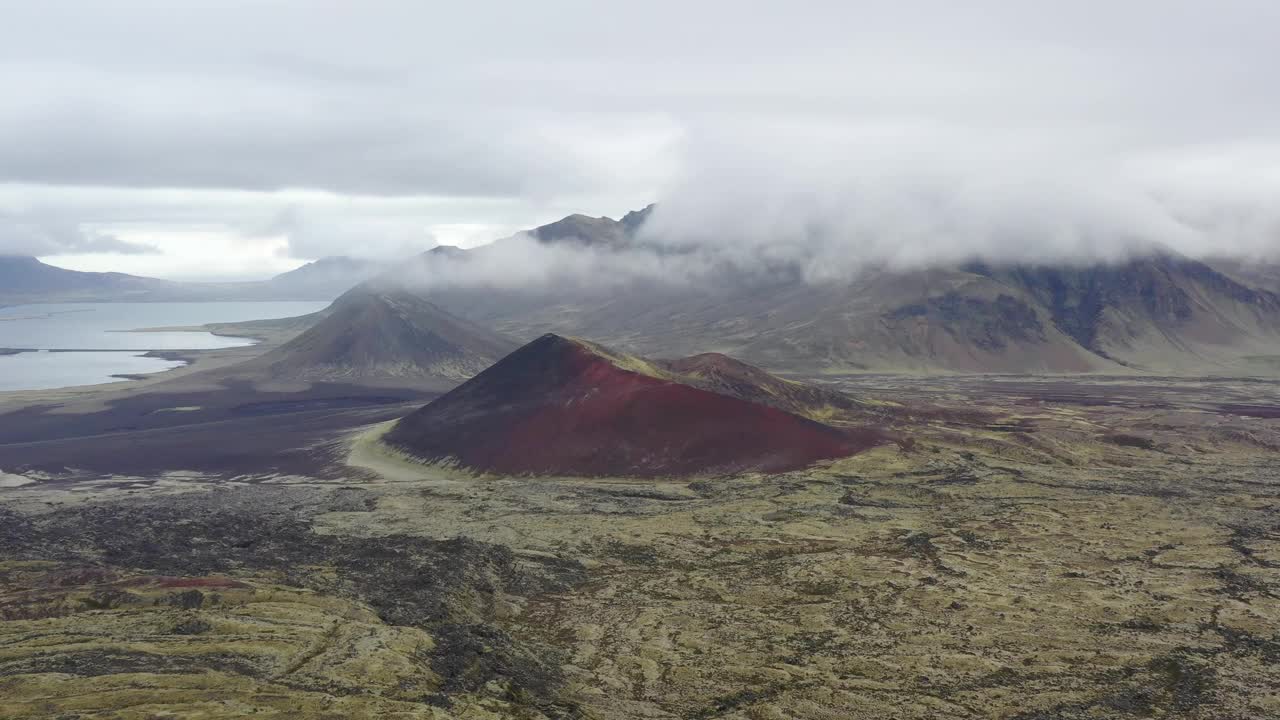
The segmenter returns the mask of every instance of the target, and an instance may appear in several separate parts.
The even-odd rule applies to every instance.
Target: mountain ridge
[[[184,302],[219,301],[332,300],[350,288],[388,269],[391,264],[339,256],[322,258],[266,280],[231,282],[192,282],[168,280],[116,272],[94,272],[71,270],[46,263],[33,256],[0,255],[0,304],[21,304],[75,302]]]
[[[28,302],[54,302],[93,301],[108,295],[127,300],[151,293],[176,292],[181,283],[114,272],[86,272],[66,269],[45,263],[33,256],[11,255],[0,255],[0,303],[17,304]]]
[[[1116,373],[1149,372],[1265,372],[1271,356],[1280,359],[1280,295],[1216,270],[1212,265],[1163,250],[1119,262],[1045,265],[980,262],[914,270],[867,269],[842,280],[809,282],[784,267],[758,277],[727,272],[700,285],[638,281],[594,291],[590,288],[526,289],[423,287],[441,306],[513,336],[529,338],[547,332],[596,337],[615,346],[646,355],[686,354],[708,349],[728,353],[766,367],[809,372]],[[613,252],[650,250],[633,239],[653,206],[629,215],[631,226],[624,234],[621,221],[574,215],[541,235],[563,242]],[[584,242],[579,236],[583,227],[597,233]],[[501,253],[500,242],[483,251]]]
[[[679,250],[642,240],[642,227],[658,206],[650,205],[616,219],[575,214],[473,250],[439,246],[391,266],[339,257],[325,258],[267,281],[295,287],[291,295],[324,295],[300,289],[309,277],[380,272],[368,281],[385,288],[405,287],[449,313],[512,337],[529,339],[548,332],[597,338],[619,348],[649,356],[687,355],[712,349],[770,368],[802,372],[1115,373],[1272,373],[1280,369],[1280,273],[1273,265],[1187,258],[1162,248],[1117,262],[1039,264],[974,261],[950,266],[902,270],[867,268],[843,278],[808,282],[797,263],[773,258],[765,272],[709,263],[713,273],[700,280],[608,279],[598,287],[594,277],[540,287],[484,282],[483,273],[500,271],[504,263],[523,261],[503,256],[516,237],[531,237],[539,244],[591,250],[594,271],[608,273],[613,253],[624,263],[632,253],[654,253],[670,264]],[[245,285],[182,287],[164,281],[111,275],[102,281],[128,288],[130,299],[221,299],[217,292],[264,292]]]

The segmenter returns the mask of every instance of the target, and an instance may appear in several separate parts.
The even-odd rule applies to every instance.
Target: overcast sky
[[[617,216],[658,199],[663,233],[719,244],[819,243],[844,253],[928,258],[941,252],[1031,255],[1106,255],[1133,242],[1160,242],[1188,252],[1269,253],[1280,243],[1280,47],[1280,4],[1273,0],[1050,2],[1025,0],[953,2],[565,2],[140,2],[43,0],[0,4],[0,252],[36,254],[63,266],[177,277],[261,277],[327,254],[397,257],[443,242],[472,246],[573,212]]]

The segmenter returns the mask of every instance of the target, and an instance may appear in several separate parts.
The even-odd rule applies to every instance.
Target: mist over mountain
[[[335,297],[354,286],[391,268],[393,263],[340,256],[329,256],[313,261],[291,271],[274,276],[268,282],[271,292],[323,297]]]
[[[908,263],[889,258],[825,261],[824,233],[814,227],[803,244],[782,245],[678,242],[665,235],[664,206],[660,203],[617,220],[576,215],[476,249],[426,253],[374,281],[382,286],[407,288],[464,317],[518,338],[558,331],[603,340],[631,351],[649,354],[690,354],[709,350],[733,354],[769,367],[835,371],[1088,372],[1176,371],[1211,368],[1266,369],[1247,358],[1266,358],[1280,349],[1280,299],[1273,291],[1238,272],[1226,272],[1158,244],[1127,249],[1112,257],[1070,256],[1054,260],[1000,253],[949,255]]]
[[[1126,243],[1089,245],[1083,233],[1049,247],[1028,243],[973,252],[962,240],[952,249],[924,255],[911,237],[862,249],[843,224],[807,222],[804,210],[756,228],[745,217],[690,232],[700,214],[688,215],[689,205],[657,203],[615,219],[577,214],[469,250],[441,245],[396,263],[328,257],[261,283],[181,284],[113,274],[74,273],[27,260],[9,262],[11,273],[36,268],[5,297],[135,300],[329,298],[365,281],[384,296],[412,297],[482,328],[525,339],[551,331],[597,338],[633,352],[663,355],[723,351],[769,367],[831,371],[1102,372],[1267,371],[1280,345],[1280,304],[1275,264],[1215,255],[1205,262],[1137,234]],[[328,321],[334,339],[344,336],[338,321],[364,322],[350,312]],[[365,360],[338,359],[335,366],[363,369]],[[386,363],[368,372],[388,374],[395,360]]]
[[[1280,257],[1280,213],[1262,189],[1275,186],[1274,154],[1257,147],[1260,156],[1247,160],[1243,147],[1202,147],[1173,150],[1130,147],[1087,136],[969,128],[942,122],[855,122],[839,125],[812,120],[795,122],[755,122],[735,133],[699,133],[679,174],[664,189],[643,233],[656,242],[714,250],[748,263],[755,254],[786,257],[802,265],[807,276],[821,278],[879,264],[900,268],[921,268],[979,259],[998,262],[1070,264],[1116,261],[1164,247],[1195,258],[1218,256]]]
[[[1244,283],[1280,294],[1280,261],[1269,261],[1256,258],[1228,258],[1216,257],[1208,260],[1209,264],[1220,271]]]
[[[79,267],[213,267],[229,256],[225,272],[337,255],[375,260],[327,262],[233,291],[248,297],[332,297],[381,270],[379,282],[418,293],[447,311],[525,338],[564,328],[646,351],[665,343],[689,350],[739,349],[762,363],[794,359],[820,367],[1077,370],[1231,363],[1219,350],[1268,355],[1270,274],[1254,268],[1280,254],[1280,107],[1267,70],[1280,62],[1271,30],[1280,20],[1275,4],[1236,1],[1214,8],[1141,0],[1116,8],[993,0],[972,8],[931,2],[926,9],[820,2],[807,11],[656,2],[597,15],[560,2],[507,11],[499,22],[484,8],[315,9],[291,1],[258,11],[248,34],[241,13],[212,5],[185,13],[124,5],[81,10],[72,23],[25,8],[0,33],[12,53],[0,70],[16,89],[0,118],[0,252],[76,257]],[[120,45],[98,30],[119,25],[166,41]],[[451,29],[427,44],[414,30],[428,25]],[[1250,299],[1221,278],[1265,294]],[[1209,272],[1162,257],[1208,263]],[[436,244],[466,249],[421,253]]]

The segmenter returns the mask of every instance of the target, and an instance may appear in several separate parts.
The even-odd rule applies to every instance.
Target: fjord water
[[[126,379],[114,376],[123,374],[136,375],[158,372],[182,366],[184,362],[145,356],[141,353],[117,351],[95,352],[60,352],[39,351],[0,356],[0,391],[47,389],[121,381]]]
[[[181,362],[141,356],[148,350],[211,349],[253,344],[249,339],[214,335],[199,331],[129,332],[145,328],[194,326],[211,323],[291,317],[318,311],[328,303],[320,302],[213,302],[205,303],[87,303],[37,304],[0,308],[0,348],[72,352],[24,352],[0,356],[0,390],[43,389],[117,381],[115,375],[152,373],[180,366]]]

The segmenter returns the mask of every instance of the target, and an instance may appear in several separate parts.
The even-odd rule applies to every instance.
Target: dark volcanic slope
[[[1237,280],[1256,289],[1264,290],[1274,293],[1280,293],[1280,261],[1256,259],[1250,260],[1243,260],[1228,258],[1217,258],[1206,263],[1221,273]]]
[[[1082,267],[1011,266],[1005,267],[973,266],[972,270],[1024,291],[1048,310],[1053,323],[1083,347],[1103,357],[1131,358],[1144,365],[1143,350],[1148,354],[1194,352],[1198,345],[1237,345],[1258,334],[1273,340],[1280,325],[1280,296],[1245,285],[1199,261],[1163,252],[1117,264]]]
[[[361,379],[435,377],[460,380],[470,377],[516,347],[514,341],[448,313],[419,296],[405,291],[380,291],[361,285],[336,300],[329,315],[309,330],[264,356],[251,362],[254,368],[264,367],[271,376],[304,379]]]
[[[528,233],[540,242],[549,244],[560,243],[570,243],[585,246],[619,248],[631,245],[634,241],[636,232],[655,207],[651,205],[641,210],[630,212],[618,221],[607,217],[595,218],[579,214],[572,215],[555,222],[535,228]]]
[[[748,471],[784,471],[804,467],[816,461],[850,455],[877,442],[872,433],[847,433],[779,409],[689,385],[657,365],[585,342],[547,334],[515,352],[466,383],[399,422],[385,438],[391,445],[425,461],[453,460],[471,469],[508,474],[554,474],[588,476],[661,476]]]

